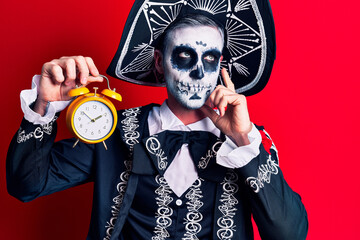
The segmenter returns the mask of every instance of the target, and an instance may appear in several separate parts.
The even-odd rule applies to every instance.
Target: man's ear
[[[163,62],[163,55],[160,50],[156,49],[154,52],[155,69],[156,69],[158,73],[162,74],[164,73]]]

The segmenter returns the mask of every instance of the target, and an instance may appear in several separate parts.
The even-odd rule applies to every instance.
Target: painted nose
[[[198,65],[194,70],[190,72],[190,77],[194,79],[201,79],[205,76],[204,75],[203,67]]]

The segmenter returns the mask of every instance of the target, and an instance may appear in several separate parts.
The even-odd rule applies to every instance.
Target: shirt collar
[[[167,103],[166,99],[162,105],[161,105],[159,114],[160,114],[161,129],[164,130],[185,130],[184,128],[186,127],[176,116],[170,109],[167,104]]]

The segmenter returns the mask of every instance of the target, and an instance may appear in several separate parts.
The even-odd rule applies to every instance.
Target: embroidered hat
[[[225,32],[225,45],[223,51],[223,59],[220,66],[227,69],[235,86],[236,92],[246,95],[256,94],[264,88],[269,79],[275,57],[275,28],[270,5],[268,0],[136,0],[126,22],[118,49],[107,71],[110,76],[133,83],[152,86],[165,86],[165,82],[154,69],[154,51],[159,37],[170,24],[179,17],[190,14],[202,14],[223,25]],[[217,84],[222,84],[221,75]]]

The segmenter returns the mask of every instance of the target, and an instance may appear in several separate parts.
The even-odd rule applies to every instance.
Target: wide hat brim
[[[151,86],[165,86],[163,79],[156,72],[154,68],[154,51],[159,37],[164,31],[175,19],[188,14],[203,14],[222,24],[225,29],[225,45],[223,51],[223,59],[220,66],[227,69],[235,86],[236,92],[249,96],[257,93],[265,87],[269,79],[274,61],[276,48],[274,23],[270,5],[268,0],[172,0],[165,1],[145,0],[136,0],[131,10],[124,28],[118,49],[107,71],[110,76],[133,83]],[[221,76],[219,76],[219,84],[222,84]]]

